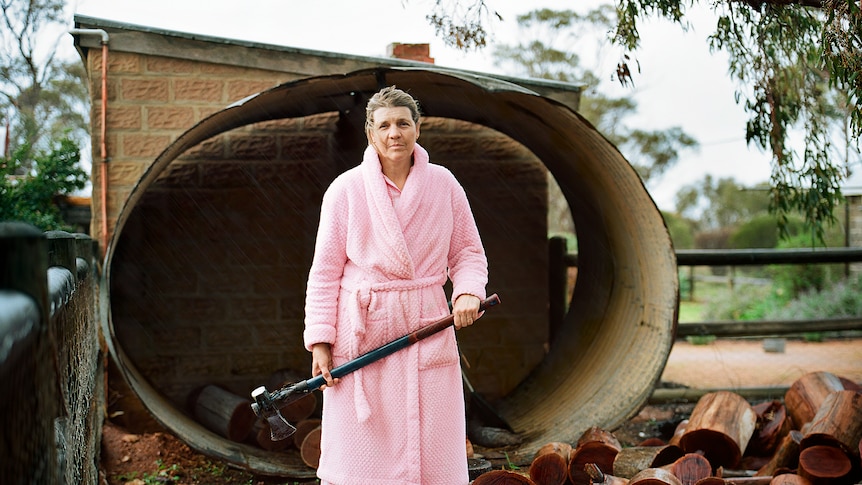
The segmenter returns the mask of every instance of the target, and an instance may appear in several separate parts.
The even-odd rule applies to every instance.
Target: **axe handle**
[[[332,378],[340,378],[382,358],[416,343],[441,331],[454,324],[454,316],[450,315],[370,351],[331,370]],[[318,389],[327,382],[321,374],[304,382],[304,388],[310,390]],[[480,312],[500,303],[500,299],[496,293],[480,302]]]

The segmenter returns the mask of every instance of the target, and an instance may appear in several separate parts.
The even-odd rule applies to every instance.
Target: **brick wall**
[[[111,312],[114,331],[128,357],[151,383],[182,409],[198,387],[216,382],[244,396],[277,369],[290,368],[307,375],[311,359],[301,344],[304,292],[323,190],[339,172],[338,114],[325,113],[298,119],[274,121],[236,129],[206,140],[172,163],[134,206],[117,243],[112,264]],[[423,142],[435,162],[448,166],[465,186],[490,259],[490,291],[501,293],[506,309],[493,311],[478,325],[459,333],[459,342],[471,366],[469,373],[476,389],[491,398],[508,394],[544,357],[547,347],[546,169],[520,144],[490,129],[451,119],[430,118],[423,120]],[[248,68],[119,51],[109,54],[108,162],[107,225],[112,229],[133,188],[161,151],[196,122],[235,101],[304,74]],[[87,62],[94,92],[94,120],[98,120],[99,52],[91,49]],[[93,234],[99,234],[101,221],[99,168],[94,169]],[[94,129],[94,147],[98,147],[98,129]]]

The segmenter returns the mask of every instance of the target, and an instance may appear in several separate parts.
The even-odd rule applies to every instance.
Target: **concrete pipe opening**
[[[334,177],[360,160],[365,141],[362,127],[365,101],[382,86],[393,84],[414,94],[423,109],[422,142],[434,162],[449,166],[466,188],[489,258],[489,293],[497,292],[504,303],[458,336],[473,385],[524,438],[524,444],[510,454],[528,457],[550,440],[572,442],[591,425],[612,429],[641,410],[660,377],[672,345],[678,306],[678,284],[674,251],[662,217],[635,171],[619,152],[586,121],[566,106],[506,82],[436,70],[380,68],[286,83],[246,99],[204,119],[173,142],[157,158],[131,192],[107,249],[101,311],[112,357],[131,388],[153,417],[194,449],[260,474],[298,478],[315,476],[295,450],[275,452],[225,438],[196,421],[190,400],[202,386],[214,384],[246,399],[251,390],[270,381],[273,372],[284,368],[308,377],[311,361],[301,342],[305,277],[310,265],[322,193]],[[547,171],[553,175],[569,205],[577,236],[577,277],[564,321],[551,331],[548,313]]]

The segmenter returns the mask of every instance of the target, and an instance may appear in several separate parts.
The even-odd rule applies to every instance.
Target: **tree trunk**
[[[321,451],[320,447],[321,437],[321,428],[318,426],[307,433],[303,440],[299,448],[301,457],[304,463],[308,466],[315,469],[319,466],[319,462]]]
[[[586,464],[596,464],[603,473],[609,474],[612,472],[614,460],[622,447],[616,437],[610,432],[597,427],[592,427],[582,434],[571,454],[568,466],[568,475],[571,482],[575,485],[587,485],[591,483],[591,479],[585,469]]]
[[[568,468],[569,458],[572,451],[571,445],[560,442],[551,442],[540,448],[536,453],[531,463],[529,470],[530,477],[536,485],[561,485],[565,484],[568,477]]]
[[[472,482],[472,485],[536,485],[530,478],[511,471],[503,470],[492,470],[481,475]]]
[[[251,407],[251,401],[215,385],[206,385],[196,394],[194,402],[194,416],[199,422],[209,429],[232,441],[241,442],[247,438],[252,431],[257,418]]]
[[[672,445],[665,445],[663,446],[654,446],[650,447],[642,446],[623,448],[617,455],[614,461],[612,473],[616,476],[626,478],[630,478],[642,470],[648,468],[658,468],[672,463],[683,456],[684,452],[678,446]]]
[[[801,447],[800,445],[803,438],[802,432],[792,429],[782,441],[768,463],[762,467],[757,471],[756,476],[773,476],[781,470],[792,470],[797,468],[799,455]]]
[[[785,394],[784,403],[793,423],[794,429],[800,429],[814,418],[822,402],[830,393],[845,389],[841,379],[830,372],[819,371],[803,375],[793,383]]]
[[[739,466],[742,454],[754,432],[756,424],[756,413],[750,404],[739,395],[728,391],[719,391],[706,394],[700,398],[691,414],[685,432],[680,439],[680,447],[687,453],[697,453],[702,452],[714,468]]]
[[[670,472],[660,468],[648,468],[643,470],[631,478],[628,485],[682,485],[679,479]]]
[[[844,452],[836,447],[821,445],[815,445],[801,450],[799,461],[798,474],[807,479],[814,485],[846,484],[851,483],[849,480],[852,467],[850,460]]]
[[[683,485],[693,485],[699,480],[713,475],[711,463],[702,455],[694,453],[688,453],[670,464],[662,466],[661,468],[670,471],[674,476],[678,478]]]

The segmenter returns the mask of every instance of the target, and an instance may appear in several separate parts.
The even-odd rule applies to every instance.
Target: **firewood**
[[[695,406],[689,419],[685,432],[680,439],[680,447],[687,453],[702,452],[714,468],[721,466],[734,467],[740,463],[743,451],[754,432],[756,421],[756,413],[750,404],[738,394],[727,391],[718,391],[703,395]]]
[[[506,470],[492,470],[477,477],[472,483],[472,485],[536,485],[531,479],[518,473]]]
[[[572,451],[572,446],[567,443],[557,442],[551,442],[541,447],[534,456],[529,469],[530,478],[538,485],[564,485],[568,477],[568,464],[570,455]]]
[[[844,390],[831,393],[824,400],[809,426],[801,444],[803,450],[813,445],[825,445],[836,446],[849,456],[855,455],[859,443],[862,438],[862,394],[851,390]]]
[[[590,483],[594,485],[627,485],[629,481],[628,479],[603,473],[596,464],[590,463],[585,466],[585,471],[590,478],[591,482]]]
[[[671,438],[668,442],[668,444],[679,446],[681,437],[685,433],[689,420],[685,418],[685,420],[680,421],[677,425]]]
[[[672,463],[685,454],[678,446],[672,445],[665,445],[663,446],[640,446],[624,448],[618,453],[614,460],[612,471],[613,475],[625,478],[630,478],[645,468],[658,468],[668,464]]]
[[[816,485],[825,484],[843,484],[848,482],[852,468],[851,460],[842,450],[837,447],[822,445],[815,445],[803,449],[800,454],[799,461],[798,474]]]
[[[693,485],[700,479],[712,476],[712,467],[709,461],[702,455],[695,453],[687,453],[672,463],[661,467],[660,468],[670,471],[673,475],[677,477],[683,485]]]
[[[780,475],[774,476],[770,482],[769,481],[770,485],[811,485],[811,482],[807,479],[796,474],[792,473],[785,473]]]
[[[792,423],[787,414],[785,406],[779,400],[768,401],[753,406],[757,416],[757,422],[754,434],[749,442],[744,454],[751,456],[768,456],[772,454],[782,440],[792,428]]]
[[[232,441],[243,442],[251,433],[257,418],[251,407],[251,401],[235,394],[217,385],[207,385],[196,392],[193,407],[193,412],[195,419],[209,429]]]
[[[321,451],[320,447],[321,437],[321,428],[317,427],[309,432],[302,441],[300,448],[300,455],[304,463],[308,466],[316,469],[319,465]]]
[[[695,485],[726,485],[727,482],[723,479],[719,477],[713,476],[705,477],[695,482]]]
[[[589,463],[596,464],[603,473],[610,473],[613,468],[614,459],[622,447],[620,443],[612,433],[597,427],[591,427],[582,434],[570,456],[568,467],[568,473],[569,479],[574,485],[589,484],[591,480],[584,467]]]
[[[784,403],[793,423],[794,429],[800,429],[814,417],[823,401],[831,392],[844,390],[844,386],[840,378],[829,372],[819,371],[806,374],[797,379],[785,393]]]
[[[292,436],[293,442],[297,449],[300,449],[303,441],[310,432],[321,425],[321,420],[316,418],[310,418],[295,423],[296,430]]]
[[[771,476],[776,474],[777,470],[782,468],[795,469],[798,464],[798,459],[801,447],[800,445],[804,435],[799,430],[792,430],[784,438],[773,455],[768,463],[756,471],[756,476]]]
[[[629,485],[682,485],[682,482],[670,472],[661,468],[647,468],[638,473],[629,480]]]

